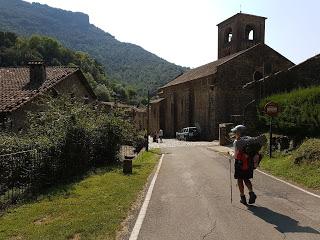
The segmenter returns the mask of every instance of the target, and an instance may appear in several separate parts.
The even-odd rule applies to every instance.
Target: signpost
[[[269,157],[272,158],[272,123],[273,117],[276,117],[278,115],[279,111],[279,105],[277,103],[273,102],[268,102],[265,106],[264,110],[266,114],[270,116],[270,128],[269,132],[270,136],[269,145]]]

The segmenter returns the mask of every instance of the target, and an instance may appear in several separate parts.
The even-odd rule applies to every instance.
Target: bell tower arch
[[[266,18],[258,16],[241,13],[235,15],[218,24],[218,58],[221,58],[249,48],[257,44],[265,42],[265,22]]]

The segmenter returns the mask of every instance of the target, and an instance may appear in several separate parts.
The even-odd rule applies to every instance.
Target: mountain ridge
[[[74,50],[87,52],[99,62],[103,65],[108,75],[127,84],[133,85],[145,92],[147,87],[153,90],[163,85],[173,79],[178,75],[187,70],[187,68],[176,65],[165,60],[135,44],[131,43],[121,42],[112,35],[90,23],[90,19],[89,15],[79,12],[74,12],[50,7],[44,4],[26,2],[19,0],[0,0],[0,30],[8,31],[12,31],[22,35],[29,36],[35,34],[45,35],[56,38],[65,46]]]

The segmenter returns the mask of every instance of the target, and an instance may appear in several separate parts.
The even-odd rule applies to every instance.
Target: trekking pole
[[[229,173],[230,179],[230,195],[231,205],[232,203],[232,199],[233,201],[232,196],[232,179],[231,164],[231,156],[229,152],[229,166],[230,172],[229,170],[230,175]]]

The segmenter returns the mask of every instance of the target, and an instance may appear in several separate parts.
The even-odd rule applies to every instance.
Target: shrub
[[[261,101],[260,106],[261,110],[267,102],[272,101],[276,102],[280,105],[281,112],[278,116],[274,118],[274,128],[275,132],[291,136],[295,136],[301,139],[305,137],[313,137],[320,136],[320,87],[309,87],[311,88],[299,89],[295,90],[289,93],[279,94],[271,96]],[[258,116],[259,116],[260,124],[265,126],[268,125],[269,117],[265,115],[262,111],[259,111]]]
[[[99,83],[95,89],[95,92],[97,96],[100,101],[105,101],[107,102],[111,100],[111,96],[110,91],[105,85],[100,84]]]
[[[71,100],[63,97],[57,99],[44,98],[39,101],[39,107],[40,111],[28,114],[28,128],[23,134],[5,133],[0,134],[0,155],[26,151],[26,153],[21,153],[9,158],[0,158],[0,197],[6,190],[10,189],[23,187],[34,193],[49,186],[69,179],[84,173],[91,168],[98,165],[113,164],[117,162],[119,149],[124,144],[135,145],[135,141],[139,138],[132,124],[128,121],[115,115],[100,112],[92,105],[85,105],[79,102]]]
[[[320,162],[320,139],[308,139],[294,152],[293,156],[294,162],[295,164],[299,164],[303,162],[306,163]]]
[[[114,163],[117,159],[117,155],[120,149],[121,145],[128,141],[132,138],[131,134],[125,135],[125,123],[121,120],[114,117],[110,117],[110,118],[100,125],[100,127],[94,130],[93,135],[94,133],[94,140],[93,155],[97,164],[103,164],[105,160],[108,163]]]

